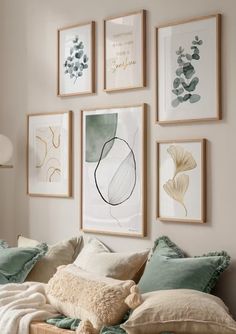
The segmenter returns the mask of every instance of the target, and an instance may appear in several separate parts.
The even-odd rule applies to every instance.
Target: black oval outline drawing
[[[102,199],[108,204],[112,206],[116,206],[120,205],[126,201],[132,196],[134,189],[136,185],[137,178],[136,171],[136,161],[134,153],[132,149],[126,140],[123,139],[116,136],[112,138],[104,143],[103,145],[99,159],[94,171],[94,178],[96,187]],[[134,162],[135,180],[134,185],[130,193],[127,198],[120,202],[119,203],[113,204],[106,200],[99,188],[97,180],[97,170],[102,159],[104,149],[107,144],[114,140],[119,140],[124,142],[129,148],[133,157]]]

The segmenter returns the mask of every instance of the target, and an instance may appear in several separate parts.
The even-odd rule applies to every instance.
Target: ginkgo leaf
[[[184,207],[185,211],[185,215],[187,216],[187,211],[186,207],[184,203],[184,196],[188,188],[189,184],[189,176],[185,174],[182,174],[173,179],[168,180],[163,186],[164,189],[167,194],[173,199],[178,202]]]
[[[192,154],[184,149],[182,146],[178,145],[170,145],[172,146],[168,147],[167,151],[171,156],[175,164],[175,169],[174,178],[180,172],[182,172],[194,169],[197,165],[197,164]]]

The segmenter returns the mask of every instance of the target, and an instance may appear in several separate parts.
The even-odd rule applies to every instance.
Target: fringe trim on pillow
[[[10,276],[8,277],[9,283],[20,283],[24,282],[25,279],[30,271],[34,266],[38,260],[44,256],[48,250],[48,245],[45,243],[41,243],[43,244],[40,244],[35,247],[28,247],[30,248],[34,248],[38,249],[38,253],[33,256],[23,267],[14,277]],[[23,274],[24,272],[24,276]]]
[[[184,258],[185,256],[184,252],[173,242],[170,240],[168,236],[163,236],[159,237],[154,243],[154,246],[152,250],[152,254],[154,252],[160,241],[164,241],[167,245],[168,246],[175,251],[179,258]]]
[[[9,247],[8,243],[4,240],[0,240],[0,249],[4,249],[9,248]]]
[[[222,251],[220,252],[212,252],[205,254],[204,254],[201,256],[194,256],[194,258],[210,257],[219,256],[217,257],[222,257],[222,263],[216,268],[203,292],[208,293],[210,293],[213,289],[215,287],[216,283],[220,276],[228,267],[229,266],[231,257],[230,256],[226,251]]]

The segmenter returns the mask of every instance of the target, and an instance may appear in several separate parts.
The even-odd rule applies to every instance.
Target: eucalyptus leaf
[[[191,84],[186,84],[184,81],[182,84],[183,88],[187,91],[190,92],[194,91],[199,81],[200,80],[196,77],[192,79],[190,83]]]
[[[188,101],[186,100],[190,99],[191,95],[190,92],[189,94],[185,94],[183,98],[183,101]]]
[[[184,68],[180,67],[176,70],[176,75],[179,76],[181,76],[182,72],[183,74],[183,69]]]
[[[199,60],[200,58],[200,56],[196,53],[195,52],[192,56],[193,59],[195,60]]]
[[[178,98],[177,98],[173,100],[171,104],[173,105],[171,106],[175,108],[180,104],[180,100],[179,102]]]
[[[186,54],[186,56],[187,60],[191,61],[192,59],[192,55],[188,54]]]
[[[180,84],[180,79],[179,78],[175,78],[173,82],[173,86],[174,88],[178,88],[178,87]]]
[[[190,99],[190,103],[194,103],[198,102],[201,98],[200,95],[196,94],[192,94],[194,95],[191,95]]]

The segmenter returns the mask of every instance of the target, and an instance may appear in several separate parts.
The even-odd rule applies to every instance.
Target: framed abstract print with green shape
[[[178,140],[158,142],[157,147],[158,184],[159,194],[158,198],[159,200],[157,212],[157,218],[164,221],[172,221],[200,223],[204,223],[206,220],[206,141],[205,139],[188,140]]]
[[[97,233],[126,235],[139,237],[143,237],[146,232],[146,105],[138,105],[136,106],[107,108],[88,110],[82,111],[82,150],[81,148],[82,155],[81,159],[82,163],[81,172],[82,187],[81,192],[81,225],[83,231]]]
[[[161,26],[157,28],[156,32],[157,54],[157,102],[158,106],[157,123],[175,123],[210,120],[219,120],[221,117],[221,100],[220,77],[220,21],[221,16],[218,14]]]
[[[72,194],[72,138],[72,111],[67,112],[49,113],[28,115],[28,122],[27,126],[28,130],[27,157],[27,170],[28,174],[27,183],[27,193],[32,196],[59,197],[70,197]]]
[[[95,47],[95,22],[90,22],[88,23],[62,28],[58,30],[58,83],[57,92],[58,96],[69,96],[93,93],[95,90],[95,82],[94,78],[95,72],[95,61],[94,57]]]

